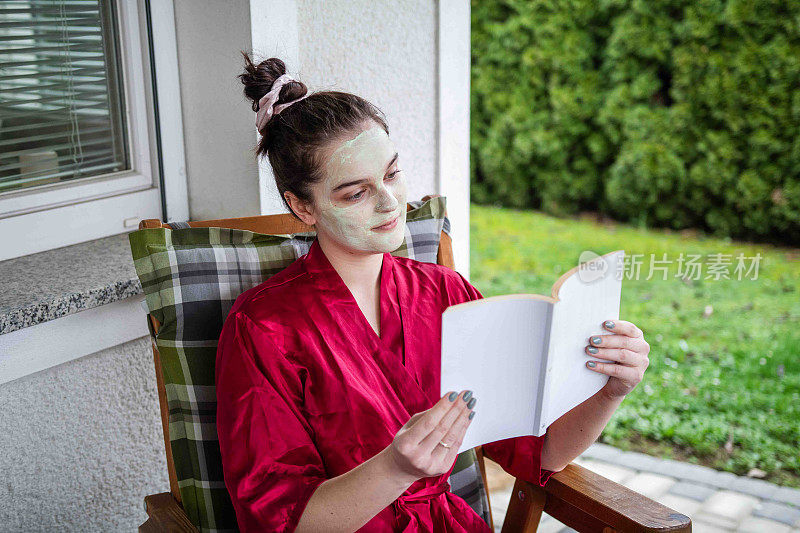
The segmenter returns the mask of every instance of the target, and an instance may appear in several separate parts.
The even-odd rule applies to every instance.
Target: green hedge
[[[570,214],[582,210],[600,211],[621,220],[676,229],[695,227],[723,236],[800,244],[800,3],[756,0],[676,1],[583,0],[579,1],[472,0],[472,127],[471,149],[472,197],[475,202],[538,208],[553,214]]]

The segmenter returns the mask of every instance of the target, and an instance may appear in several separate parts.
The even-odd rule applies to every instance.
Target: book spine
[[[555,307],[555,303],[548,303],[547,319],[545,329],[545,337],[543,340],[543,347],[538,376],[539,381],[538,388],[538,392],[534,417],[535,423],[533,430],[533,435],[540,436],[545,433],[547,426],[546,419],[547,399],[549,395],[549,387],[550,381],[549,377],[552,366],[550,359],[552,352],[550,338],[551,338],[552,324]]]

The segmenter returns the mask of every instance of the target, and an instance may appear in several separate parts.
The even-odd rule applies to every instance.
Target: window
[[[156,114],[159,93],[178,95],[178,87],[153,90],[156,80],[153,71],[156,56],[174,58],[174,17],[153,23],[147,0],[4,0],[0,5],[0,244],[0,260],[134,230],[142,218],[161,218],[164,212],[159,175],[163,162],[157,142],[161,126]],[[159,40],[171,45],[172,56],[163,49],[156,55],[149,42]],[[172,12],[170,0],[153,0],[156,10]]]
[[[4,49],[0,61],[0,147],[0,192],[87,178],[130,169],[130,160],[126,137],[121,80],[118,57],[118,35],[112,2],[99,3],[90,0],[57,3],[41,1],[8,2],[0,11],[0,43]]]

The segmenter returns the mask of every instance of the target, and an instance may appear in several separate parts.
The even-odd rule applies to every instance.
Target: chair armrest
[[[514,531],[533,532],[538,526],[542,510],[566,525],[578,531],[603,531],[607,527],[619,532],[691,532],[691,518],[576,464],[572,463],[552,476],[543,488],[520,479],[516,480],[502,530],[505,533]]]
[[[198,529],[191,522],[182,508],[172,496],[170,492],[145,496],[145,510],[148,515],[148,519],[138,528],[139,533],[172,532],[180,533],[185,532],[197,533]]]

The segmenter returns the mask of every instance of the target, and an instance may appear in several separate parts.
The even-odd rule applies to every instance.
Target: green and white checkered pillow
[[[158,334],[148,325],[160,355],[169,411],[169,437],[183,505],[190,520],[202,531],[238,531],[237,521],[224,481],[216,428],[215,360],[218,339],[227,314],[238,296],[285,268],[308,251],[315,237],[315,231],[290,235],[271,235],[221,228],[191,228],[185,223],[171,223],[172,228],[142,229],[128,234],[136,271],[144,290],[148,312],[160,323]],[[424,201],[410,202],[412,209],[407,212],[405,240],[393,255],[435,263],[442,229],[449,234],[449,221],[445,216],[446,198],[440,196]],[[488,498],[473,449],[460,454],[450,478],[452,492],[463,498],[489,523]]]

